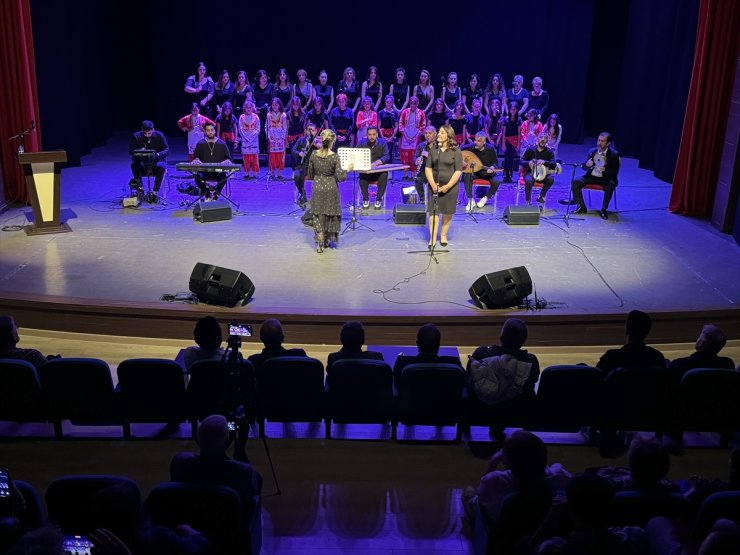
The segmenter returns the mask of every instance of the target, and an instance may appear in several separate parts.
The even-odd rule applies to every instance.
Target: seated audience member
[[[418,354],[414,356],[400,354],[395,362],[393,371],[394,375],[394,379],[397,383],[404,368],[410,364],[423,363],[441,363],[454,364],[462,367],[459,357],[455,356],[439,356],[439,351],[441,344],[441,333],[435,324],[425,324],[418,329],[416,342]]]
[[[248,359],[255,367],[255,371],[259,371],[265,361],[271,358],[282,356],[307,356],[305,350],[301,348],[286,349],[281,345],[285,339],[281,323],[276,319],[268,319],[262,325],[260,329],[260,339],[264,345],[263,350],[259,353],[249,356]]]
[[[327,371],[336,360],[346,359],[366,359],[383,360],[382,353],[374,351],[363,351],[362,347],[365,343],[365,331],[361,322],[357,321],[348,321],[343,326],[340,333],[340,340],[343,347],[337,352],[328,354]]]
[[[9,316],[2,316],[0,319],[0,359],[5,359],[24,360],[31,363],[38,371],[45,365],[47,358],[37,350],[18,348],[17,345],[20,339],[14,319]]]
[[[200,361],[219,361],[224,360],[224,351],[220,347],[223,340],[221,327],[217,320],[212,316],[207,316],[198,320],[194,328],[193,335],[197,346],[192,346],[185,349],[183,357],[186,370],[190,370],[193,364]]]
[[[607,481],[597,476],[587,474],[574,478],[566,488],[567,503],[554,505],[533,538],[533,545],[538,545],[537,554],[584,553],[605,554],[645,554],[650,552],[647,533],[641,528],[635,526],[609,527],[610,510],[614,497],[614,491]],[[556,535],[559,530],[571,530],[567,537]]]
[[[227,486],[235,490],[240,497],[243,507],[250,507],[253,496],[261,493],[262,478],[249,463],[245,448],[247,438],[247,434],[238,434],[234,441],[233,459],[229,458],[226,452],[231,442],[227,419],[221,415],[210,415],[200,423],[197,432],[197,440],[201,453],[181,452],[175,455],[170,464],[171,481]]]
[[[114,543],[117,538],[134,554],[164,553],[178,553],[190,555],[210,554],[214,552],[209,539],[198,531],[185,524],[180,524],[173,531],[164,526],[155,526],[150,523],[144,513],[139,491],[126,482],[100,489],[93,497],[92,507],[97,529],[92,537],[97,538],[98,542]],[[106,532],[110,533],[115,537],[111,537]]]
[[[637,436],[631,441],[628,457],[628,461],[630,473],[630,478],[624,489],[631,491],[638,491],[649,494],[675,492],[679,491],[677,486],[665,478],[670,470],[670,457],[666,448],[655,438],[648,439]]]
[[[740,552],[740,528],[737,523],[725,518],[719,519],[715,522],[708,535],[704,538],[691,537],[688,527],[682,522],[669,519],[664,516],[656,516],[647,524],[646,531],[650,539],[651,555],[735,555]]]
[[[700,334],[695,344],[695,352],[687,357],[675,359],[668,365],[672,378],[679,383],[684,374],[690,370],[697,368],[710,368],[727,369],[734,370],[735,364],[730,358],[717,356],[726,343],[726,337],[722,330],[713,324],[708,324],[703,326]]]
[[[476,349],[471,356],[468,367],[473,381],[473,391],[482,402],[489,404],[496,404],[520,395],[532,397],[535,395],[535,385],[539,379],[540,369],[537,357],[521,349],[528,336],[528,328],[522,320],[511,318],[506,320],[501,329],[500,345],[483,346]]]
[[[515,492],[534,491],[543,487],[551,489],[555,493],[564,490],[572,476],[558,463],[547,465],[547,450],[543,440],[528,431],[518,430],[511,434],[505,441],[502,449],[493,454],[489,462],[487,472],[481,479],[477,490],[469,486],[463,494],[463,505],[469,517],[474,514],[474,503],[478,501],[495,523],[498,521],[502,504],[506,496]],[[508,467],[504,470],[498,470],[501,462]]]
[[[625,332],[628,338],[628,343],[619,349],[610,349],[601,357],[596,367],[602,370],[605,377],[612,371],[618,368],[632,368],[665,367],[666,363],[664,355],[659,351],[645,344],[645,340],[651,330],[651,319],[648,314],[638,310],[633,310],[628,315],[626,322]]]

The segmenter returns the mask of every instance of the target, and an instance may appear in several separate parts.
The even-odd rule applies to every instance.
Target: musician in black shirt
[[[159,192],[166,170],[166,158],[169,152],[169,146],[163,133],[155,130],[153,122],[148,120],[143,120],[140,131],[133,134],[130,141],[129,151],[132,160],[131,167],[133,177],[141,184],[142,175],[151,175],[155,176],[154,187],[155,194]],[[145,155],[136,155],[135,151],[152,150],[157,152]]]
[[[371,164],[373,169],[377,169],[381,165],[389,163],[390,158],[388,148],[385,139],[379,137],[377,127],[368,127],[367,132],[367,137],[359,142],[357,148],[369,148],[371,153]],[[381,209],[381,202],[386,190],[388,176],[388,172],[372,173],[359,173],[359,181],[363,199],[363,208],[369,208],[369,183],[371,179],[377,178],[377,191],[375,205],[375,209]]]
[[[298,205],[304,207],[307,202],[307,198],[304,185],[311,155],[322,146],[321,139],[317,137],[317,127],[315,123],[311,122],[307,125],[308,136],[301,137],[295,143],[292,149],[292,153],[296,162],[293,173],[294,182],[299,194]]]
[[[460,151],[466,151],[471,152],[479,158],[483,167],[473,168],[471,172],[463,174],[463,179],[468,202],[465,211],[470,212],[476,204],[473,195],[472,185],[474,179],[479,179],[488,181],[490,185],[488,191],[485,196],[480,199],[477,205],[480,208],[484,207],[490,198],[492,198],[496,193],[501,181],[495,177],[495,167],[498,163],[496,149],[488,143],[485,131],[478,131],[475,135],[474,142],[462,146]]]
[[[545,204],[545,196],[554,183],[554,179],[550,173],[555,173],[556,164],[554,161],[554,152],[547,147],[548,135],[543,132],[538,136],[536,145],[530,147],[522,154],[520,165],[524,172],[525,190],[525,197],[527,204],[531,204],[531,195],[533,186],[536,182],[542,186],[541,192],[536,201],[541,204]]]
[[[223,140],[216,138],[216,129],[214,124],[210,123],[206,123],[204,127],[205,138],[197,143],[194,152],[194,158],[191,164],[232,164],[231,153]],[[194,178],[200,190],[201,195],[208,199],[210,196],[206,182],[215,180],[217,184],[213,196],[213,200],[217,199],[221,191],[226,184],[229,174],[229,172],[203,171],[195,174]]]

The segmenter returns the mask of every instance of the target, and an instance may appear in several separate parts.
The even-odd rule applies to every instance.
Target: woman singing
[[[341,226],[341,206],[338,183],[347,179],[347,170],[351,171],[354,167],[351,163],[346,170],[342,170],[338,156],[332,149],[337,136],[331,129],[325,129],[320,134],[322,148],[316,152],[310,157],[308,175],[312,175],[314,180],[311,207],[317,249],[317,253],[323,253],[324,248],[329,246],[332,241],[336,247]]]
[[[437,138],[438,148],[432,150],[428,159],[429,163],[425,169],[425,174],[428,185],[428,200],[427,211],[430,215],[429,222],[430,237],[429,244],[430,250],[436,243],[436,237],[439,226],[439,214],[442,214],[442,221],[440,243],[444,248],[448,242],[447,237],[455,211],[459,189],[459,180],[462,173],[462,155],[457,143],[454,138],[454,132],[449,125],[444,125],[438,131]]]

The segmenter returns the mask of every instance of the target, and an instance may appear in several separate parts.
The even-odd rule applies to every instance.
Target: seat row
[[[308,357],[279,357],[267,360],[257,372],[248,361],[238,364],[202,361],[195,364],[188,375],[174,361],[162,359],[128,359],[118,366],[119,385],[114,389],[110,368],[103,360],[76,358],[50,360],[38,375],[32,365],[23,361],[0,360],[0,421],[31,422],[53,422],[56,437],[62,437],[62,420],[85,425],[122,424],[124,437],[131,437],[131,423],[178,423],[190,421],[194,435],[199,421],[212,413],[234,417],[241,408],[250,421],[258,421],[261,436],[266,422],[325,422],[326,437],[331,437],[331,423],[378,423],[391,425],[391,438],[395,438],[397,424],[443,426],[456,426],[456,441],[469,426],[514,427],[545,431],[577,431],[583,427],[662,432],[673,429],[719,432],[724,446],[731,433],[740,429],[740,373],[732,370],[698,369],[687,372],[677,390],[665,368],[619,369],[604,379],[602,370],[585,366],[551,366],[542,371],[536,396],[521,396],[493,406],[480,402],[470,387],[465,371],[455,364],[429,363],[408,365],[395,380],[391,367],[381,360],[347,359],[335,362],[326,374],[321,361]]]
[[[637,491],[618,491],[609,509],[609,526],[638,526],[644,529],[652,518],[660,516],[681,521],[697,544],[708,535],[717,519],[728,519],[740,523],[740,491],[724,491],[711,494],[702,503],[696,511],[690,500],[678,493],[649,493]],[[534,534],[546,517],[552,506],[554,494],[550,491],[538,490],[533,492],[523,493],[517,492],[507,495],[502,502],[499,520],[495,522],[481,503],[475,503],[475,510],[473,538],[473,552],[477,555],[485,555],[493,553],[510,553],[520,538]]]
[[[186,524],[208,536],[217,553],[259,553],[262,539],[261,512],[261,501],[259,496],[255,496],[251,503],[243,504],[236,491],[229,487],[223,486],[174,482],[157,484],[148,495],[143,507],[153,526],[165,526],[172,529],[181,524]],[[102,475],[75,475],[57,478],[48,485],[43,502],[35,488],[27,482],[15,479],[13,483],[21,494],[25,503],[24,513],[18,516],[22,528],[33,529],[49,524],[56,526],[66,535],[87,536],[97,527],[93,499],[99,491],[112,486],[126,485],[128,491],[136,492],[140,501],[141,496],[138,484],[126,476]]]

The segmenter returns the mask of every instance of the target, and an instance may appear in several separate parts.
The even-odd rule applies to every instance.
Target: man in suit
[[[583,198],[582,189],[588,184],[597,184],[603,187],[604,192],[600,216],[604,221],[608,219],[607,209],[618,182],[618,175],[620,167],[620,155],[611,145],[611,134],[602,131],[597,140],[597,146],[589,151],[586,162],[582,165],[586,171],[582,177],[573,181],[572,186],[573,196],[578,205],[575,214],[586,213],[587,209]]]
[[[383,360],[382,353],[374,351],[363,351],[362,348],[365,342],[365,332],[362,323],[358,321],[348,321],[343,326],[340,333],[340,339],[342,347],[339,351],[329,354],[327,364],[327,373],[336,360],[347,359],[364,359]]]
[[[248,357],[248,359],[254,366],[257,376],[262,366],[267,359],[283,356],[308,356],[303,348],[297,348],[287,349],[282,346],[284,339],[284,335],[281,323],[276,319],[268,319],[262,325],[260,329],[260,339],[263,343],[264,347],[261,352]]]
[[[441,333],[435,324],[425,324],[418,329],[416,343],[418,350],[418,354],[414,356],[400,354],[395,363],[393,371],[394,375],[394,379],[397,384],[401,377],[403,370],[407,365],[418,363],[443,363],[454,364],[462,367],[461,362],[458,356],[439,356],[439,351],[441,343]]]

